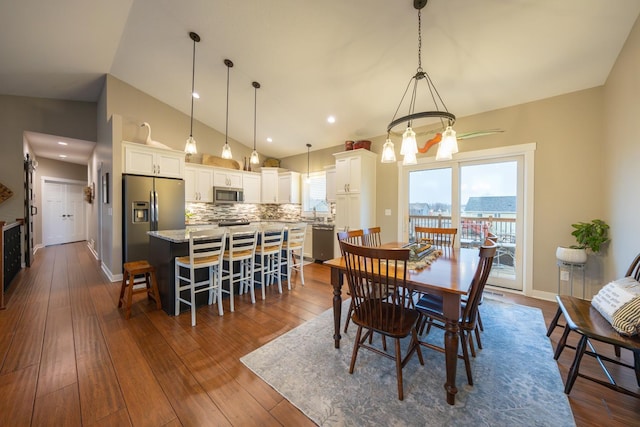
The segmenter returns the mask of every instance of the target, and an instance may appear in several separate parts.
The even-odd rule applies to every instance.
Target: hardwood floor
[[[252,305],[245,295],[236,298],[236,312],[230,313],[225,299],[225,316],[219,317],[215,306],[198,309],[196,327],[191,327],[189,313],[174,318],[154,309],[155,305],[142,294],[135,297],[131,320],[126,320],[117,306],[120,284],[108,282],[84,242],[45,248],[37,252],[34,264],[20,273],[8,291],[6,310],[0,311],[0,424],[16,426],[91,426],[268,425],[305,426],[313,423],[241,363],[238,358],[330,308],[332,299],[328,268],[318,264],[305,266],[305,287],[297,281],[292,290],[278,294],[275,286],[268,288],[266,300]],[[577,426],[621,426],[638,425],[640,418],[640,401],[579,378],[569,398]],[[492,297],[541,308],[548,324],[557,309],[554,303],[505,294]],[[558,363],[564,379],[574,351],[566,349]],[[635,378],[630,370],[611,369],[630,387],[635,387]],[[589,358],[582,363],[592,375],[599,375],[599,368]],[[562,331],[558,327],[551,338],[554,347]],[[333,345],[332,336],[328,330],[327,345]],[[632,356],[623,350],[623,356],[629,363]]]

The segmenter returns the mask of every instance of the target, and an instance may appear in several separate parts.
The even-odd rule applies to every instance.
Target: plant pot
[[[585,249],[572,248],[559,246],[556,251],[556,257],[557,259],[566,263],[577,264],[582,264],[586,263],[587,259],[587,254]]]

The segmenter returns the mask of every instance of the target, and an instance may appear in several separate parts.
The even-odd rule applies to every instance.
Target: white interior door
[[[74,182],[63,182],[44,179],[43,186],[42,216],[43,220],[43,243],[45,246],[79,241],[85,239],[85,212],[83,202],[83,184]]]

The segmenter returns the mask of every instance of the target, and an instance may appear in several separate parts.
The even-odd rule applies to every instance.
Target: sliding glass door
[[[530,235],[532,226],[526,234],[525,219],[531,216],[533,189],[525,186],[526,169],[533,170],[533,158],[528,159],[526,154],[518,155],[475,155],[466,152],[458,161],[440,162],[427,159],[416,165],[400,167],[400,211],[403,218],[399,231],[400,238],[406,241],[414,239],[415,226],[444,227],[458,227],[456,247],[479,247],[490,232],[498,237],[498,251],[489,281],[490,285],[515,290],[523,290],[524,275],[526,260],[525,237]]]

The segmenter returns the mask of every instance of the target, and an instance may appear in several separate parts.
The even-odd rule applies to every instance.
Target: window
[[[326,200],[326,175],[324,171],[320,172],[313,172],[309,174],[309,182],[307,182],[307,176],[303,174],[301,178],[303,181],[302,189],[303,193],[302,202],[302,207],[303,215],[317,213],[329,214],[329,205]]]

